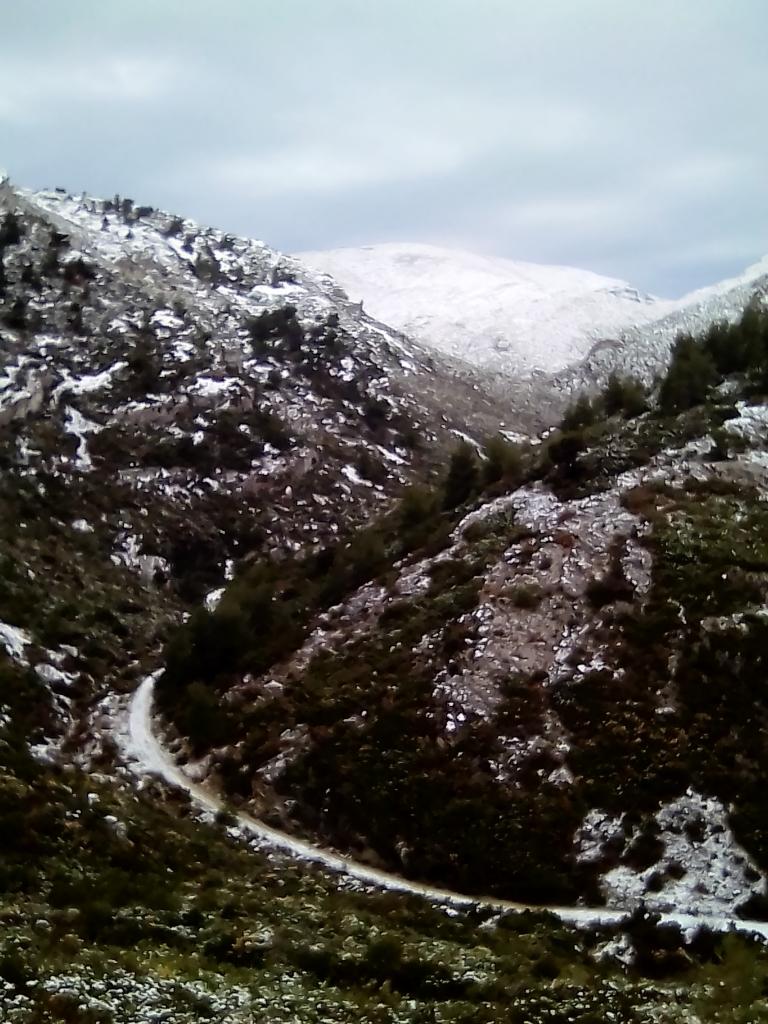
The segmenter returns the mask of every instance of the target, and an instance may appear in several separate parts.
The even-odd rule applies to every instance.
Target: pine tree
[[[405,491],[399,505],[397,512],[400,527],[405,530],[409,530],[419,525],[434,515],[436,510],[436,503],[434,493],[423,486],[413,485]]]
[[[488,439],[484,449],[485,461],[482,468],[483,483],[487,486],[500,481],[513,482],[519,480],[521,469],[520,449],[508,441],[501,434],[497,434]]]
[[[568,432],[585,428],[594,425],[599,417],[598,411],[593,402],[587,395],[582,394],[567,409],[560,426],[561,430]]]
[[[467,442],[461,442],[452,454],[443,487],[443,508],[448,509],[453,509],[463,504],[476,492],[478,484],[478,470],[476,453],[473,447]]]
[[[0,225],[0,248],[11,245],[15,245],[19,243],[21,239],[21,229],[17,215],[13,211],[8,211]]]
[[[630,377],[623,377],[614,372],[610,376],[601,396],[600,401],[605,415],[612,416],[622,413],[627,419],[639,415],[646,410],[646,400],[645,391],[642,385],[637,379]]]
[[[666,375],[661,385],[659,396],[659,406],[662,412],[670,414],[686,410],[704,402],[711,388],[717,381],[718,375],[715,363],[711,355],[691,335],[680,335],[674,345],[672,359]]]

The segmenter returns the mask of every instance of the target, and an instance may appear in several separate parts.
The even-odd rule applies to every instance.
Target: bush
[[[22,236],[22,228],[18,217],[13,211],[8,211],[0,225],[0,249],[7,246],[19,244]]]
[[[647,409],[645,389],[636,378],[625,377],[612,373],[600,398],[600,402],[605,415],[610,416],[621,414],[626,418],[633,418],[642,414]]]
[[[517,608],[531,610],[537,608],[543,599],[544,593],[541,587],[536,584],[522,584],[515,587],[511,593],[511,601]]]
[[[297,318],[297,311],[295,306],[287,305],[278,309],[265,311],[255,318],[250,319],[246,325],[252,341],[255,353],[263,354],[283,342],[289,352],[298,352],[302,348],[305,338],[303,329]]]
[[[492,437],[487,441],[484,449],[485,461],[482,467],[482,477],[485,487],[500,481],[513,486],[518,483],[522,474],[522,461],[519,447],[509,442],[500,433]]]
[[[674,344],[671,363],[659,391],[659,409],[666,414],[674,414],[701,404],[705,401],[711,389],[717,382],[718,376],[714,361],[707,351],[691,335],[680,335]]]
[[[591,580],[586,586],[586,596],[590,604],[595,608],[600,608],[619,601],[632,601],[634,597],[634,588],[627,580],[619,566],[614,566],[611,571],[602,577]]]
[[[568,433],[581,430],[595,424],[601,417],[598,405],[586,395],[581,395],[567,408],[560,425],[561,432]]]
[[[170,220],[164,230],[165,237],[169,238],[178,236],[183,231],[184,225],[183,219],[177,216],[173,216]]]
[[[456,448],[451,456],[447,473],[443,485],[443,508],[447,510],[455,509],[469,500],[477,491],[479,477],[476,451],[467,441],[462,441]]]

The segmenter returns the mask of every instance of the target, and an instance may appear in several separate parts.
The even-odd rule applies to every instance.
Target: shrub
[[[417,485],[411,485],[404,493],[397,510],[397,520],[401,529],[407,531],[419,526],[429,520],[433,519],[437,511],[437,498],[433,491],[423,486]]]
[[[512,591],[510,597],[512,602],[517,608],[531,610],[537,608],[544,596],[544,591],[538,584],[522,584],[515,587]]]
[[[659,409],[667,414],[677,413],[701,404],[705,401],[718,376],[714,361],[707,351],[691,335],[679,335],[673,347],[671,363],[659,390]]]
[[[297,352],[302,348],[305,338],[303,329],[297,318],[297,311],[295,306],[287,305],[278,309],[265,311],[255,318],[250,319],[246,325],[252,341],[254,349],[257,353],[266,353],[271,348],[283,342],[289,352]]]
[[[0,249],[7,246],[19,244],[22,236],[22,228],[17,214],[12,211],[8,211],[0,225]]]
[[[183,231],[184,225],[183,219],[177,216],[175,216],[170,219],[163,232],[165,236],[169,238],[178,236]]]
[[[596,403],[586,395],[581,395],[567,408],[560,425],[560,430],[566,433],[580,430],[593,425],[600,419],[600,411]]]
[[[634,597],[634,588],[627,580],[619,565],[615,565],[606,575],[592,580],[588,583],[585,591],[587,599],[593,607],[598,608],[620,601],[632,601]]]
[[[621,414],[628,418],[633,418],[643,413],[647,409],[645,389],[636,378],[622,376],[612,373],[600,397],[600,403],[606,416]]]
[[[492,437],[487,441],[484,449],[485,461],[482,467],[482,477],[485,487],[498,482],[503,482],[511,485],[519,482],[522,472],[522,461],[519,447],[509,442],[500,433]]]
[[[465,503],[476,493],[479,478],[476,452],[468,442],[462,441],[455,449],[451,456],[446,476],[443,485],[443,508],[448,510],[457,508]]]

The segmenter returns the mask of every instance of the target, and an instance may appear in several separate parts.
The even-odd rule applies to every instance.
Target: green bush
[[[466,503],[477,491],[479,480],[478,460],[475,449],[467,441],[463,441],[453,450],[443,485],[443,509],[452,510]]]

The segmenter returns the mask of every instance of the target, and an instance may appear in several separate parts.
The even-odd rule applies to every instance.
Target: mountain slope
[[[480,388],[481,377],[440,360],[366,317],[337,290],[261,243],[233,238],[125,200],[103,202],[56,193],[20,194],[6,185],[0,193],[0,210],[16,211],[20,237],[3,245],[2,377],[0,381],[0,420],[16,450],[10,456],[14,472],[27,478],[53,474],[59,485],[87,486],[96,476],[132,496],[131,504],[153,503],[164,514],[124,527],[125,543],[136,546],[135,556],[168,557],[169,539],[159,519],[178,518],[215,506],[220,517],[247,519],[251,539],[237,542],[242,557],[251,543],[285,548],[323,542],[350,519],[359,519],[411,479],[437,466],[458,432],[493,433],[507,414],[500,400]],[[213,532],[205,576],[234,557],[232,531]]]
[[[363,299],[367,309],[382,320],[442,352],[513,375],[527,374],[534,370],[553,372],[585,356],[593,342],[626,326],[646,322],[663,314],[670,304],[640,293],[624,282],[573,268],[524,263],[421,244],[401,243],[298,254],[302,261],[336,278],[353,299]]]
[[[662,315],[645,324],[627,326],[616,335],[608,336],[594,346],[584,360],[555,375],[553,387],[571,392],[584,388],[591,389],[606,382],[611,373],[635,376],[649,384],[668,364],[673,341],[681,333],[700,334],[719,321],[734,322],[751,302],[764,300],[768,293],[768,256],[745,270],[741,275],[695,291],[670,304]]]
[[[677,300],[661,300],[638,292],[627,283],[572,268],[522,263],[431,246],[403,243],[300,254],[305,262],[336,277],[353,298],[359,298],[376,315],[436,349],[515,378],[534,376],[532,382],[516,390],[518,401],[532,406],[556,404],[558,394],[602,386],[612,372],[634,375],[648,382],[666,367],[673,339],[681,331],[698,332],[720,319],[734,321],[753,297],[768,291],[768,258],[756,263],[739,276],[693,292]]]
[[[305,628],[280,649],[244,646],[226,666],[205,664],[196,652],[213,625],[202,618],[188,624],[186,642],[170,647],[159,693],[162,708],[176,725],[179,755],[202,760],[203,772],[235,801],[279,823],[410,877],[459,890],[545,903],[596,902],[729,916],[765,913],[768,870],[768,822],[759,782],[767,768],[765,671],[768,551],[766,547],[768,314],[754,311],[730,331],[703,339],[695,352],[681,352],[650,411],[598,416],[589,426],[556,433],[542,449],[525,452],[514,474],[490,483],[481,469],[459,503],[443,499],[421,508],[423,542],[403,549],[380,523],[378,538],[389,559],[382,558],[367,585],[305,620]],[[262,573],[234,581],[220,605],[230,619],[250,621],[269,577]],[[272,615],[289,608],[314,574],[297,564],[274,586]],[[193,698],[219,710],[216,718],[189,714]],[[413,530],[412,509],[400,509],[400,526]]]
[[[275,1021],[417,1024],[427,1021],[612,1020],[619,1024],[724,1018],[723,999],[741,1020],[759,1020],[768,953],[752,938],[666,924],[641,911],[620,927],[610,921],[577,933],[546,913],[501,914],[471,904],[442,909],[412,895],[386,893],[289,859],[243,830],[229,812],[205,813],[138,763],[126,740],[130,701],[148,675],[163,669],[161,729],[173,734],[186,769],[290,825],[378,858],[403,858],[402,871],[445,871],[416,826],[430,810],[438,815],[451,855],[477,823],[474,859],[448,864],[455,876],[472,874],[494,842],[494,802],[475,820],[487,790],[489,735],[477,718],[495,712],[491,658],[510,655],[501,645],[484,655],[479,640],[488,624],[521,639],[520,655],[546,657],[546,632],[502,609],[506,582],[525,605],[525,571],[545,573],[550,540],[526,535],[552,513],[564,553],[569,516],[577,541],[585,518],[554,477],[516,489],[544,452],[494,444],[481,465],[467,443],[447,458],[457,439],[541,419],[494,393],[483,374],[430,353],[361,313],[339,289],[265,246],[124,200],[0,188],[0,836],[0,1019],[17,1024],[75,1020],[103,1024]],[[582,827],[586,861],[565,882],[600,882],[615,850],[619,794],[601,822],[558,788],[569,783],[548,756],[568,757],[549,728],[538,761],[505,745],[503,768],[530,789],[538,783],[561,836]],[[753,874],[755,819],[724,820],[720,766],[734,742],[707,761],[688,806],[724,830],[697,845],[734,873],[713,896],[730,908],[760,884]],[[518,799],[498,838],[514,854],[492,885],[508,885],[513,869],[545,868],[529,895],[543,898],[557,864],[541,844],[525,848],[525,801]],[[401,823],[384,835],[392,799],[415,764],[425,787],[405,809],[415,841],[402,845]],[[753,809],[743,786],[761,749],[758,735],[740,731],[738,808]],[[629,519],[605,498],[598,541],[626,528]],[[240,709],[249,744],[233,750],[214,733],[236,723]],[[609,707],[608,754],[624,750],[615,708]],[[759,433],[760,407],[752,401],[740,421]],[[376,770],[376,743],[397,752],[381,773]],[[575,751],[587,746],[590,722],[573,728]],[[655,824],[665,833],[677,805],[670,798]],[[511,687],[507,710],[512,729],[522,694]],[[441,718],[425,715],[434,682]],[[484,621],[498,583],[499,618]],[[607,452],[615,465],[630,457],[619,443]],[[761,555],[730,535],[744,561]],[[543,704],[533,701],[531,728],[538,728]],[[576,618],[585,611],[579,593],[569,598]],[[517,547],[514,564],[502,558],[507,540]],[[333,756],[343,740],[352,758]]]
[[[0,190],[0,559],[0,647],[50,687],[51,711],[37,722],[31,742],[41,758],[57,759],[82,742],[89,732],[92,703],[108,688],[130,687],[139,672],[153,668],[170,630],[208,595],[211,602],[240,565],[264,558],[276,563],[297,550],[310,554],[342,541],[350,527],[386,506],[408,483],[441,471],[446,452],[461,434],[494,432],[506,412],[500,400],[480,390],[480,377],[423,352],[364,315],[340,292],[259,242],[237,239],[118,197],[104,201],[57,192],[27,193],[2,182]]]

